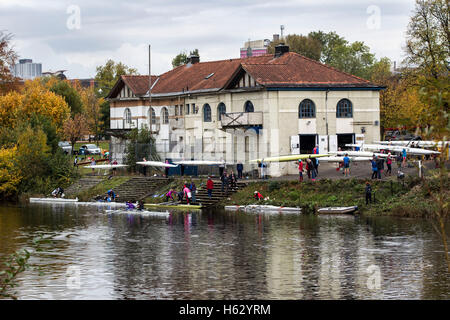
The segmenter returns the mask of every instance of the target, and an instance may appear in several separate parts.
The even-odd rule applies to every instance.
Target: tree
[[[280,44],[284,43],[290,47],[290,51],[295,52],[309,58],[319,61],[321,56],[321,49],[322,45],[320,41],[312,37],[294,34],[285,36],[285,38],[278,41],[274,41],[269,45],[268,50],[269,53],[275,53],[275,47]]]
[[[120,62],[117,63],[110,59],[102,66],[97,66],[96,71],[95,81],[97,82],[98,86],[96,90],[97,97],[106,97],[116,83],[120,76],[125,75],[134,75],[138,74],[137,69],[129,67]],[[100,113],[101,111],[101,132],[105,132],[109,128],[110,124],[110,108],[108,100],[101,103]]]
[[[448,1],[442,0],[416,0],[416,4],[414,14],[411,18],[407,31],[407,38],[405,51],[407,55],[405,62],[412,67],[418,67],[424,72],[431,75],[435,79],[442,77],[448,77],[448,72],[450,68],[449,62],[450,52],[450,33],[449,29],[450,9],[450,5]]]
[[[172,64],[173,68],[183,65],[187,63],[188,56],[185,51],[184,51],[180,53],[172,60]],[[190,51],[190,55],[194,55],[199,56],[199,52],[198,49],[194,49],[193,51]]]
[[[64,135],[67,140],[71,142],[72,148],[72,154],[74,145],[76,142],[78,140],[84,135],[88,133],[87,126],[87,121],[85,116],[81,114],[76,114],[72,119],[72,117],[67,120],[64,124]]]
[[[14,76],[11,71],[11,68],[15,63],[17,59],[17,55],[13,49],[10,43],[12,35],[4,32],[0,30],[0,94],[2,94],[16,88],[17,82]]]
[[[70,108],[72,116],[83,112],[83,103],[80,95],[76,88],[71,85],[69,81],[65,80],[60,80],[55,83],[50,87],[50,91],[51,91],[64,98]]]
[[[102,126],[101,117],[101,106],[104,102],[104,98],[98,98],[95,93],[94,89],[90,88],[82,89],[81,96],[84,107],[86,111],[87,118],[87,122],[90,130],[95,136],[98,145],[98,140],[101,133],[101,124]]]
[[[143,126],[145,127],[141,129],[136,128],[132,129],[127,135],[127,141],[128,141],[126,149],[126,164],[128,165],[128,169],[135,172],[136,170],[136,162],[141,161],[145,157],[147,160],[160,161],[160,158],[156,151],[155,141],[150,132],[147,126]]]
[[[19,172],[15,166],[14,166],[17,149],[15,145],[13,148],[0,148],[0,199],[8,199],[12,197],[17,194],[19,185],[22,178]]]

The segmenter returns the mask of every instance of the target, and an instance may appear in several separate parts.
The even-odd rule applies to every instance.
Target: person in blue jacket
[[[377,177],[378,172],[377,157],[373,157],[373,159],[371,161],[372,170],[372,174],[371,178],[374,179],[378,178]]]
[[[347,153],[346,153],[343,159],[344,165],[344,172],[345,176],[348,176],[349,174],[350,162],[350,158],[349,158]]]

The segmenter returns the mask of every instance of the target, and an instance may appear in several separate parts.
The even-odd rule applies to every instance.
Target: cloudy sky
[[[285,26],[284,33],[306,34],[312,31],[335,31],[350,41],[364,41],[379,58],[385,56],[397,61],[402,60],[405,31],[414,5],[414,0],[217,0],[163,0],[159,1],[147,0],[0,0],[0,30],[6,30],[14,35],[14,46],[21,58],[30,58],[43,64],[43,71],[65,69],[68,78],[86,78],[95,76],[95,67],[104,63],[110,58],[136,68],[142,74],[148,73],[148,44],[152,45],[152,74],[159,74],[171,69],[171,59],[181,51],[188,51],[198,47],[202,61],[214,60],[239,57],[239,50],[248,39],[271,39],[273,34],[280,33],[280,24]]]

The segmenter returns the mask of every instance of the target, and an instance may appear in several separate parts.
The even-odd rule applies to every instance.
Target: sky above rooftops
[[[152,74],[160,74],[171,69],[171,60],[178,52],[199,49],[201,61],[207,61],[239,57],[240,49],[247,40],[272,39],[273,34],[280,34],[280,25],[285,25],[284,34],[306,34],[312,31],[335,31],[350,41],[364,41],[379,58],[385,56],[398,63],[404,58],[403,50],[407,25],[414,6],[414,0],[350,0],[346,1],[330,0],[204,0],[194,1],[168,0],[160,1],[130,0],[126,1],[110,0],[0,0],[0,30],[6,30],[14,35],[13,44],[20,58],[30,58],[43,64],[43,71],[66,69],[68,78],[87,78],[95,76],[95,67],[103,64],[110,58],[136,68],[142,74],[148,74],[148,44],[152,45]]]

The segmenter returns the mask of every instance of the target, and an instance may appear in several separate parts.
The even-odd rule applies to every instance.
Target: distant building
[[[244,47],[240,49],[240,58],[244,58],[251,57],[260,56],[268,53],[268,45],[269,47],[271,41],[269,39],[265,39],[263,40],[259,40],[249,41],[245,42]]]
[[[34,63],[33,64],[32,59],[20,59],[18,64],[15,64],[12,69],[14,76],[25,80],[33,79],[37,77],[41,77],[42,75],[42,64],[40,63]]]
[[[61,80],[66,80],[67,78],[64,74],[65,71],[68,71],[66,70],[59,70],[55,71],[50,71],[44,72],[43,71],[42,76],[55,77],[56,77]]]

